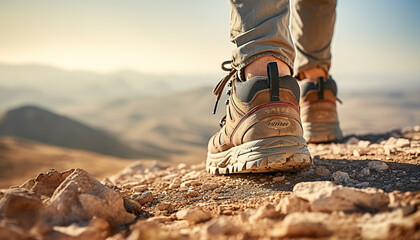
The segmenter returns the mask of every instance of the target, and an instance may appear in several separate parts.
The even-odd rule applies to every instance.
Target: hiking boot
[[[336,108],[337,96],[337,86],[334,80],[330,77],[325,80],[321,76],[316,83],[308,80],[302,80],[300,83],[302,97],[301,98],[300,108],[304,132],[304,137],[308,143],[315,143],[336,141],[342,139],[342,132],[339,125],[338,116]]]
[[[268,77],[257,76],[245,81],[241,81],[234,70],[216,86],[213,92],[219,98],[227,82],[230,88],[227,92],[228,96],[226,114],[220,122],[221,129],[209,140],[206,164],[206,170],[213,174],[245,173],[262,172],[271,172],[285,170],[301,169],[312,165],[312,160],[305,140],[302,136],[303,132],[299,112],[299,102],[300,90],[296,79],[290,76],[279,77],[276,63],[272,62],[267,65]]]

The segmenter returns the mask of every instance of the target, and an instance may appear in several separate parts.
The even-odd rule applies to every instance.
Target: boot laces
[[[214,88],[212,92],[216,97],[216,98],[213,110],[213,114],[215,114],[217,109],[218,103],[221,97],[223,91],[227,83],[229,88],[226,93],[229,97],[231,94],[231,90],[233,78],[237,72],[237,71],[232,65],[232,60],[227,60],[229,61],[224,61],[221,65],[222,70],[229,72],[225,77],[220,80]],[[220,127],[223,127],[226,123],[226,115],[224,115],[222,119],[219,122]],[[224,103],[227,105],[229,104],[229,99]]]

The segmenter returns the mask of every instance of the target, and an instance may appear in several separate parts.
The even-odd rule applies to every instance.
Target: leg
[[[336,14],[335,11],[337,0],[293,0],[292,29],[292,33],[295,41],[297,52],[295,67],[295,75],[302,79],[310,79],[316,82],[318,75],[327,78],[331,63],[331,54],[330,47],[333,34]]]
[[[220,130],[209,140],[206,168],[210,173],[218,173],[222,174],[252,172],[269,172],[305,168],[313,163],[303,135],[299,111],[299,86],[296,79],[289,75],[293,72],[294,50],[288,26],[289,20],[289,5],[288,0],[231,0],[232,13],[231,20],[231,40],[236,44],[236,48],[233,52],[233,68],[228,76],[219,82],[213,92],[219,97],[226,83],[231,88],[226,92],[229,96],[227,103],[226,114],[220,122]],[[237,70],[243,73],[235,75]]]
[[[232,42],[236,45],[236,49],[232,52],[233,66],[238,70],[240,70],[243,76],[249,79],[253,76],[262,76],[266,75],[266,64],[271,61],[276,61],[278,65],[280,76],[285,75],[289,75],[293,70],[293,64],[295,56],[294,48],[289,28],[289,0],[265,0],[263,4],[260,0],[230,0],[231,12],[230,37]]]
[[[325,142],[338,140],[343,136],[339,125],[336,107],[337,95],[337,87],[335,82],[328,74],[331,63],[331,54],[330,47],[334,28],[335,16],[336,0],[294,0],[293,7],[292,32],[294,37],[297,50],[297,55],[295,69],[295,75],[301,80],[300,84],[301,88],[301,98],[300,107],[305,139],[309,142]]]

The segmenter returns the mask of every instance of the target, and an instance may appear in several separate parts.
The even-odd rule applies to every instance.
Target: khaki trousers
[[[239,71],[248,64],[261,56],[273,56],[283,61],[288,64],[292,71],[296,75],[305,70],[313,68],[322,68],[328,73],[331,63],[331,53],[330,49],[333,32],[334,31],[336,0],[294,0],[292,7],[292,15],[291,30],[296,47],[295,49],[289,27],[290,9],[289,0],[230,0],[231,10],[230,35],[231,40],[236,46],[232,53],[233,66]]]

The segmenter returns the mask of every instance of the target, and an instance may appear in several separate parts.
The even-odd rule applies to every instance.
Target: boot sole
[[[304,137],[308,143],[319,143],[337,141],[341,140],[343,137],[342,132],[339,125],[339,122],[326,122],[322,123],[314,122],[316,123],[306,122],[303,123]]]
[[[313,162],[311,156],[307,147],[307,143],[303,137],[295,136],[280,136],[261,139],[249,142],[243,144],[229,149],[223,152],[217,153],[208,153],[206,163],[206,171],[212,174],[252,173],[259,173],[283,171],[300,170],[313,165]]]

